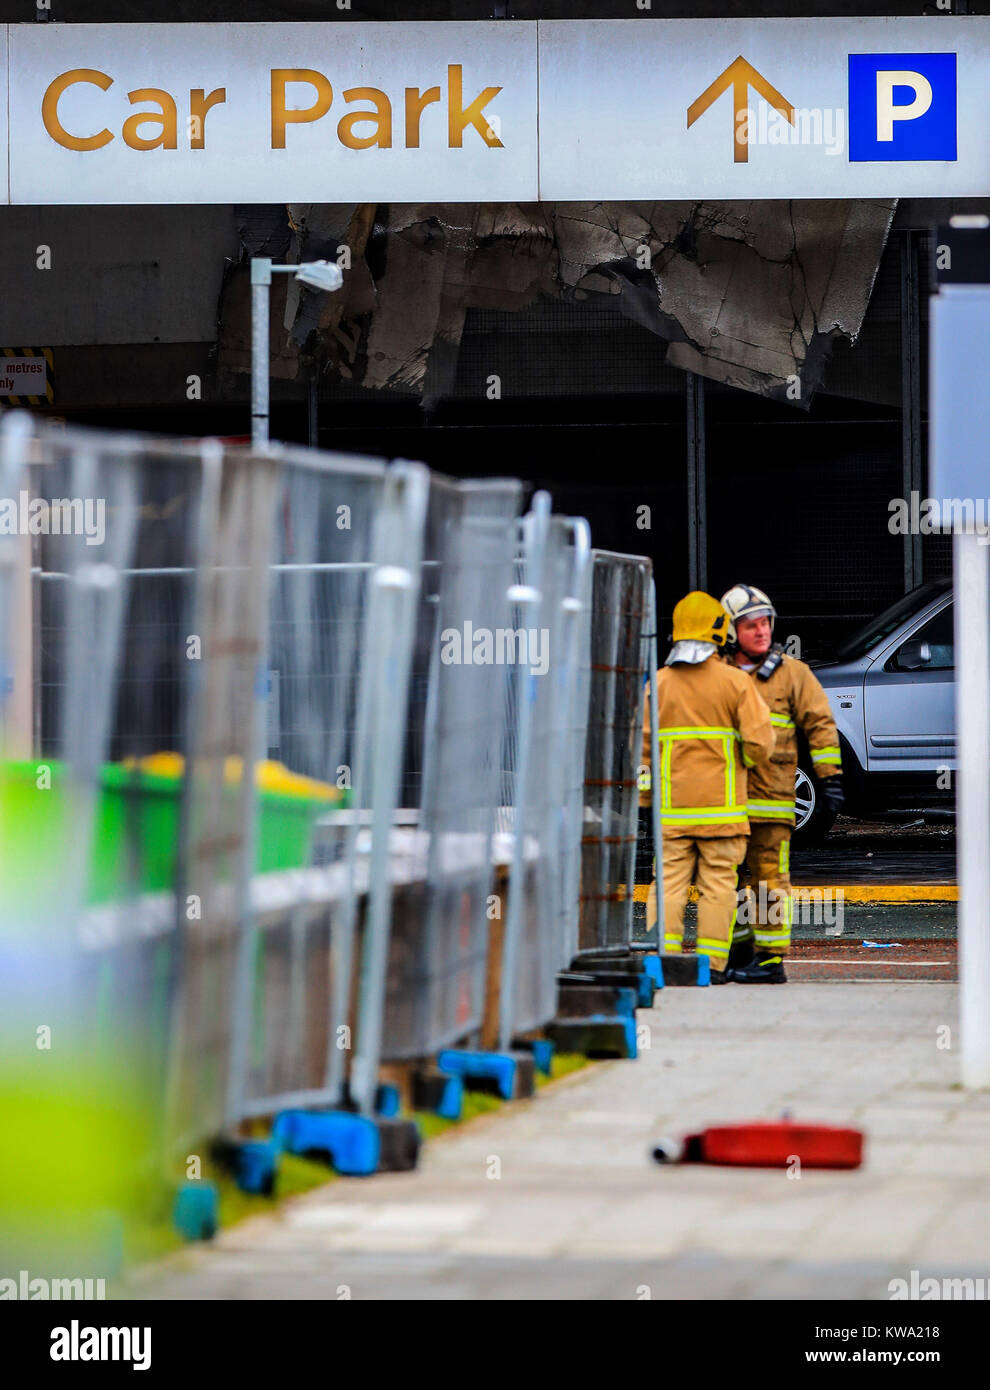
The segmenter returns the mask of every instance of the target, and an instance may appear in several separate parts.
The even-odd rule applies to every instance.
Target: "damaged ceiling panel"
[[[283,332],[273,320],[273,373],[287,378],[328,370],[366,388],[417,393],[428,407],[453,392],[465,315],[469,308],[518,310],[544,295],[579,300],[606,296],[624,316],[666,341],[668,364],[738,388],[807,405],[821,382],[830,342],[840,334],[853,341],[859,333],[896,206],[895,201],[821,201],[787,202],[289,206],[287,219],[295,242],[289,258],[349,260],[343,289],[335,294],[315,293],[292,283],[278,310]],[[248,370],[249,331],[245,274],[228,276],[221,309],[220,366],[235,371]],[[286,210],[271,209],[274,223]]]

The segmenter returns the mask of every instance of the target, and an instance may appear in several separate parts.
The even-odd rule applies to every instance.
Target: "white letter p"
[[[877,71],[876,76],[877,97],[876,110],[876,138],[878,142],[891,142],[894,135],[894,122],[917,119],[926,113],[931,106],[933,95],[931,84],[923,74],[909,71]],[[893,103],[893,91],[898,86],[910,87],[914,93],[914,99],[907,105]]]

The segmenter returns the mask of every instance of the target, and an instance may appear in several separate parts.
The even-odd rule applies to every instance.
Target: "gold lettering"
[[[484,105],[501,91],[502,87],[488,87],[467,107],[463,107],[462,65],[448,65],[448,142],[450,147],[462,148],[463,133],[467,125],[471,125],[478,131],[488,147],[502,147],[502,142],[495,135],[482,113]]]
[[[153,88],[144,88],[129,92],[128,97],[131,106],[140,101],[154,101],[160,108],[160,112],[139,112],[129,117],[123,124],[122,137],[128,146],[137,150],[150,150],[158,148],[177,149],[177,113],[175,101],[166,90]],[[152,140],[139,135],[140,125],[155,122],[161,127],[160,134]]]
[[[428,104],[441,101],[440,86],[434,86],[421,93],[418,88],[405,88],[405,121],[406,131],[405,142],[407,148],[420,148],[420,119],[423,111]]]
[[[64,129],[58,117],[58,101],[67,88],[79,82],[92,83],[106,92],[114,80],[99,70],[81,68],[71,70],[58,76],[48,87],[43,98],[42,109],[43,123],[51,138],[67,149],[85,151],[101,148],[112,141],[114,137],[106,127],[95,135],[88,137],[73,136]]]
[[[338,136],[342,144],[353,149],[367,149],[376,145],[382,148],[392,148],[392,111],[389,99],[385,92],[373,87],[361,87],[346,90],[343,94],[345,101],[366,100],[373,102],[377,108],[375,112],[355,112],[346,114],[338,124]],[[354,132],[355,125],[364,123],[375,124],[375,133],[366,137],[359,137]]]
[[[273,149],[285,149],[285,131],[287,123],[307,123],[320,119],[331,107],[333,95],[331,84],[321,72],[308,69],[273,69],[271,73],[271,141]],[[286,86],[292,82],[307,82],[317,90],[317,99],[310,108],[286,110]]]
[[[193,127],[194,133],[190,142],[190,148],[195,149],[205,149],[205,118],[211,108],[226,101],[225,87],[213,91],[207,96],[204,89],[192,89],[190,93],[190,116],[198,123]]]

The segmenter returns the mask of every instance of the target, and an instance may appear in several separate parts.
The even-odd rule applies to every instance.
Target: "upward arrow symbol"
[[[687,121],[688,128],[731,86],[733,92],[734,136],[734,162],[748,162],[748,130],[744,124],[740,129],[740,119],[748,106],[748,90],[750,86],[793,125],[794,108],[781,93],[770,84],[751,64],[739,55],[688,108]]]

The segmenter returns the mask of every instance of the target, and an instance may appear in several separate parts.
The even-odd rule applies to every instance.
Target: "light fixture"
[[[336,263],[321,260],[291,264],[274,264],[269,257],[253,257],[250,262],[251,282],[251,318],[252,324],[251,379],[252,446],[258,448],[267,445],[269,438],[269,297],[273,273],[292,274],[296,281],[318,291],[329,292],[339,290],[343,283],[343,273]]]
[[[322,259],[301,264],[295,273],[295,280],[311,288],[322,291],[334,291],[340,288],[343,282],[343,276],[340,267],[335,263]]]

